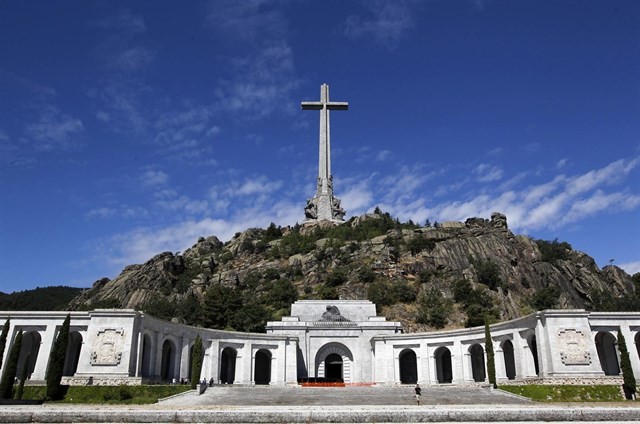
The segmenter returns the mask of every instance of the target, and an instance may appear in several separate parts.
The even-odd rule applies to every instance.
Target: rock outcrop
[[[215,237],[200,238],[194,246],[180,254],[162,252],[141,265],[129,265],[113,280],[101,279],[71,302],[71,309],[102,307],[143,308],[150,300],[165,299],[176,305],[195,301],[201,304],[210,288],[219,284],[237,291],[239,296],[259,297],[267,293],[281,280],[292,282],[297,292],[297,298],[326,298],[361,299],[369,297],[372,284],[382,284],[389,288],[400,288],[404,290],[398,301],[385,305],[382,312],[390,319],[398,319],[410,330],[424,330],[428,325],[415,323],[419,300],[435,289],[452,305],[445,327],[453,328],[464,324],[462,308],[454,300],[453,286],[462,279],[474,287],[482,287],[495,304],[501,319],[511,319],[532,312],[531,300],[535,293],[549,287],[557,287],[559,295],[555,308],[589,308],[593,302],[592,293],[605,291],[619,297],[633,294],[632,278],[618,267],[610,266],[600,269],[588,254],[572,250],[567,243],[552,246],[559,252],[557,257],[544,257],[539,242],[525,236],[515,235],[508,229],[507,218],[499,213],[492,214],[491,219],[471,218],[463,222],[447,222],[434,227],[421,227],[407,224],[401,225],[386,214],[376,213],[353,218],[339,227],[249,229],[223,244]],[[482,273],[487,264],[491,264],[490,284]]]

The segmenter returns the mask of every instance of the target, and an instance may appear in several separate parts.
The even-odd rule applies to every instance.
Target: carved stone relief
[[[558,332],[558,347],[560,352],[561,360],[565,365],[591,365],[591,356],[587,349],[586,336],[582,331],[573,329],[563,329]]]
[[[124,329],[120,328],[105,328],[97,332],[96,338],[93,343],[90,358],[90,363],[93,365],[117,365],[120,363],[124,344]]]

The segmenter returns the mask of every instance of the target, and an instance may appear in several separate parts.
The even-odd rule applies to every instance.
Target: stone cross
[[[312,199],[308,199],[305,209],[305,215],[308,221],[318,221],[325,220],[339,222],[343,222],[344,211],[340,206],[340,200],[333,196],[333,189],[331,169],[330,142],[330,110],[348,110],[348,102],[331,102],[329,99],[329,86],[322,83],[320,101],[314,102],[302,102],[301,106],[303,110],[320,110],[319,151],[319,164],[316,195]]]

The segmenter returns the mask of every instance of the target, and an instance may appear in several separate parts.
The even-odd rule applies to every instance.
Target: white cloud
[[[245,179],[245,181],[241,183],[235,182],[231,184],[229,188],[225,190],[225,194],[232,196],[250,196],[258,194],[269,194],[279,189],[282,185],[282,181],[270,181],[266,176],[261,176],[254,179]]]
[[[637,273],[640,273],[640,261],[637,261],[633,262],[629,262],[617,265],[621,268],[625,270],[629,275],[633,275]]]
[[[169,178],[168,174],[161,171],[147,170],[141,175],[140,179],[143,186],[154,186],[163,185],[167,183]]]
[[[34,148],[39,151],[50,151],[58,149],[67,149],[78,146],[81,142],[79,137],[84,131],[84,127],[82,121],[62,112],[56,106],[48,105],[42,108],[37,122],[25,125],[25,133],[26,137],[32,140]]]
[[[144,217],[148,216],[148,212],[145,208],[139,207],[134,207],[123,205],[119,206],[113,207],[106,207],[94,208],[85,214],[85,218],[89,220],[101,220],[113,218],[115,217],[129,219]]]
[[[398,0],[393,2],[385,1],[369,1],[363,3],[372,15],[368,18],[364,19],[359,16],[353,15],[348,17],[346,22],[345,35],[352,40],[359,39],[372,39],[377,43],[391,49],[396,48],[403,36],[415,26],[413,14],[409,2]]]
[[[490,182],[495,181],[501,179],[503,174],[503,170],[497,166],[486,164],[480,164],[472,171],[476,174],[478,182]]]
[[[272,8],[274,2],[263,0],[245,0],[241,1],[231,0],[225,0],[212,3],[206,18],[206,23],[209,28],[234,40],[254,41],[264,39],[283,38],[287,24],[285,17],[278,9]]]

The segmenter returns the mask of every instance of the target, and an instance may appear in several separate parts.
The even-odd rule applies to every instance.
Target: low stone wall
[[[576,377],[571,377],[555,378],[551,377],[541,378],[529,378],[522,380],[498,380],[497,385],[530,385],[534,384],[539,385],[587,385],[591,386],[596,385],[617,385],[621,386],[623,382],[622,376],[610,376],[604,377],[590,377],[586,378]]]
[[[93,376],[91,377],[62,377],[61,383],[65,385],[78,386],[96,385],[97,386],[108,386],[131,385],[141,385],[143,380],[139,377],[125,377]]]

